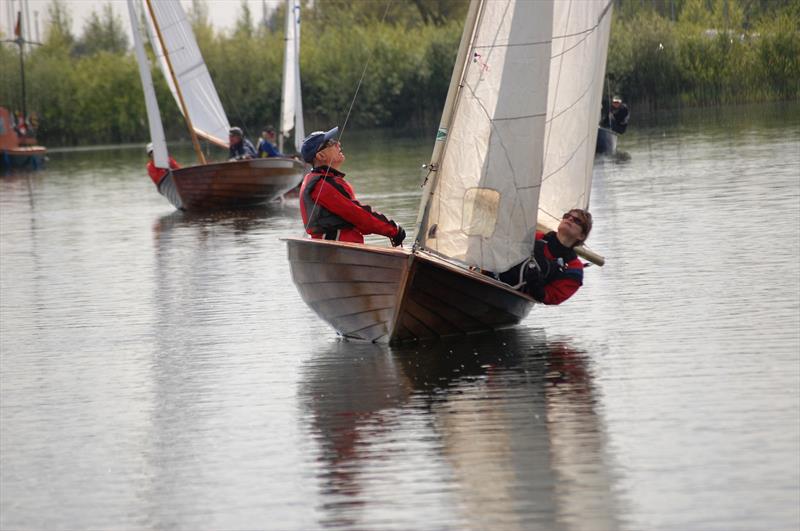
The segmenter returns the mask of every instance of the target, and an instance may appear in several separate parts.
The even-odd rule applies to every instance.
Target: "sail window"
[[[462,218],[462,231],[469,236],[474,236],[489,237],[494,233],[497,221],[497,216],[500,203],[500,193],[496,190],[485,188],[471,188],[466,191],[464,198],[464,206]]]

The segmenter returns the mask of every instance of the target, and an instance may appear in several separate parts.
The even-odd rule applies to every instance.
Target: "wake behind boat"
[[[286,239],[293,280],[305,302],[344,337],[378,341],[400,341],[480,332],[512,326],[523,320],[536,300],[479,271],[505,271],[532,255],[536,226],[554,230],[564,212],[588,207],[601,94],[610,26],[611,2],[530,2],[523,0],[472,0],[434,147],[419,211],[416,241],[411,251],[314,239]],[[602,258],[577,248],[578,254],[602,265]]]

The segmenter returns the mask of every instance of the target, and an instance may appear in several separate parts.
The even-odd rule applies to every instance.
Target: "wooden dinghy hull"
[[[177,199],[163,192],[173,205],[184,210],[209,210],[250,208],[261,205],[278,198],[284,193],[296,187],[302,180],[306,167],[302,162],[287,158],[263,158],[246,160],[212,163],[181,168],[171,172],[172,183],[162,183],[158,188],[173,186]]]
[[[536,301],[502,283],[478,273],[469,271],[424,252],[413,253],[407,250],[311,239],[286,239],[292,277],[304,301],[343,337],[370,341],[395,342],[452,336],[491,331],[517,325],[528,313]]]

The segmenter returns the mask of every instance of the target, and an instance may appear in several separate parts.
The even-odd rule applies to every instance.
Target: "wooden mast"
[[[167,48],[165,46],[161,32],[151,4],[151,0],[145,0],[154,27],[170,73],[180,103],[181,109],[191,137],[195,152],[201,165],[206,164],[206,160],[201,148],[198,138],[192,124],[190,116],[182,95],[182,93],[173,69]]]

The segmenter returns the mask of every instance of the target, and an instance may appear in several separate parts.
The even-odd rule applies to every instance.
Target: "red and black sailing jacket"
[[[372,208],[357,201],[352,186],[344,179],[345,174],[328,166],[320,166],[315,168],[304,177],[300,192],[300,208],[306,231],[313,238],[335,240],[357,243],[363,243],[365,234],[378,234],[391,238],[397,234],[398,230],[397,224]]]
[[[545,233],[536,231],[536,240],[542,240],[546,242],[543,252],[546,259],[557,261],[561,258],[564,265],[556,270],[550,280],[544,286],[544,296],[540,301],[550,306],[560,304],[572,296],[582,286],[584,266],[573,249],[560,244],[556,232]]]

